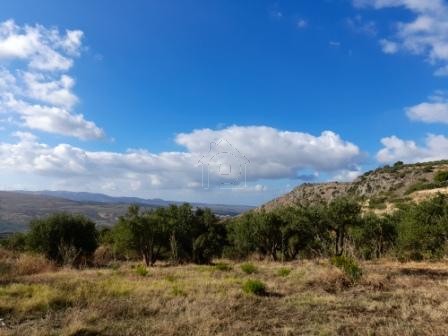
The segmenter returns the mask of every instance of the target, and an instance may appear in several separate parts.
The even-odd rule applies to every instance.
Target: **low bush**
[[[250,263],[245,263],[241,265],[241,269],[244,273],[248,274],[252,274],[257,272],[257,269],[254,265]]]
[[[277,271],[277,275],[282,277],[286,277],[291,273],[291,269],[287,268],[281,268]]]
[[[43,254],[50,260],[60,265],[80,266],[86,259],[92,257],[98,245],[98,234],[95,227],[95,223],[85,216],[66,213],[56,213],[44,218],[32,220],[30,224],[30,230],[27,235],[27,240],[29,245],[32,250]]]
[[[243,291],[248,294],[259,295],[257,296],[265,295],[266,293],[266,285],[262,282],[258,280],[253,280],[251,279],[246,281],[243,285]]]
[[[16,261],[14,266],[14,270],[15,274],[20,275],[28,275],[42,273],[56,270],[54,264],[47,260],[44,256],[40,255],[28,254],[20,254]]]
[[[232,267],[229,265],[225,263],[219,262],[214,265],[215,269],[220,271],[224,271],[226,272],[232,270]]]
[[[93,257],[93,262],[96,267],[106,267],[112,265],[115,260],[112,249],[110,246],[104,245],[100,245],[95,251]]]
[[[443,180],[445,181],[425,182],[420,181],[412,185],[406,190],[405,195],[408,195],[416,191],[434,189],[438,188],[447,187],[448,185],[448,180]]]
[[[148,275],[149,273],[149,272],[146,266],[139,264],[135,269],[136,274],[140,276],[144,276],[143,277]]]
[[[438,171],[434,176],[434,182],[439,183],[447,182],[448,180],[448,171]]]
[[[362,276],[362,270],[360,266],[358,264],[353,258],[345,256],[336,256],[332,258],[331,259],[331,263],[335,266],[342,270],[347,277],[349,278],[352,283],[354,283],[360,280]]]

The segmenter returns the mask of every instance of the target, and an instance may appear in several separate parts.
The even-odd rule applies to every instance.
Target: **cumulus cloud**
[[[427,123],[448,123],[448,98],[444,94],[440,92],[436,92],[436,94],[430,97],[428,102],[424,102],[407,108],[405,109],[408,116],[411,120],[420,121]]]
[[[12,20],[8,20],[0,24],[0,59],[5,59],[10,60],[19,59],[25,61],[30,68],[44,71],[67,70],[73,65],[73,61],[72,56],[78,56],[83,34],[80,30],[72,31],[67,31],[63,35],[56,28],[49,29],[40,25],[30,26],[19,26]]]
[[[331,131],[324,131],[318,136],[300,132],[283,131],[264,126],[250,126],[246,127],[232,126],[221,130],[203,129],[177,135],[176,142],[184,146],[192,153],[205,153],[212,139],[226,139],[250,160],[250,170],[247,175],[254,179],[263,178],[296,178],[298,170],[307,169],[329,172],[352,167],[361,159],[362,154],[357,146],[340,138],[340,136]]]
[[[266,191],[266,186],[256,182],[263,179],[272,179],[297,178],[299,172],[304,169],[335,174],[339,172],[347,174],[351,171],[357,171],[356,165],[362,155],[356,145],[343,140],[336,134],[328,130],[317,136],[299,132],[281,131],[270,127],[258,126],[243,127],[233,126],[220,130],[203,129],[177,135],[175,141],[187,149],[182,152],[173,152],[151,153],[145,150],[132,150],[124,152],[90,151],[67,144],[52,146],[39,142],[35,136],[27,132],[19,132],[15,134],[18,140],[11,143],[0,143],[0,169],[5,172],[9,170],[50,178],[54,181],[64,181],[71,184],[70,189],[76,188],[80,185],[93,186],[98,190],[117,188],[123,192],[132,193],[138,191],[168,189],[201,189],[201,170],[197,163],[200,157],[209,150],[211,141],[221,138],[226,139],[251,161],[247,173],[247,178],[253,187],[249,186],[249,190],[256,192]]]
[[[419,146],[415,141],[407,140],[403,140],[395,136],[383,138],[381,141],[384,147],[377,153],[377,158],[379,162],[386,163],[394,162],[398,160],[411,163],[416,162],[421,162],[446,159],[448,156],[448,138],[442,135],[437,135],[429,134],[425,139],[423,145]]]
[[[50,29],[40,25],[30,26],[19,26],[11,19],[0,24],[0,112],[18,117],[22,122],[22,126],[47,132],[76,137],[82,139],[96,139],[104,136],[104,131],[98,127],[91,121],[86,120],[84,116],[73,111],[74,107],[78,101],[78,97],[72,92],[76,81],[66,73],[73,65],[75,57],[79,56],[81,50],[83,33],[78,30],[68,30],[63,33],[54,27]]]
[[[448,4],[442,0],[427,0],[423,1],[417,0],[354,0],[354,5],[358,7],[371,7],[378,9],[393,7],[403,7],[415,14],[415,18],[408,22],[397,22],[395,34],[389,38],[380,40],[383,51],[390,54],[402,51],[424,56],[430,63],[438,65],[435,75],[448,75],[446,69],[448,61]]]

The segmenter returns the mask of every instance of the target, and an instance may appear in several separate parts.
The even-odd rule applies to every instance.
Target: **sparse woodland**
[[[446,258],[448,249],[448,196],[439,194],[419,203],[408,202],[392,213],[379,215],[363,209],[361,200],[341,196],[329,202],[305,206],[289,206],[270,211],[259,209],[230,219],[220,220],[208,209],[193,209],[189,204],[143,211],[137,206],[130,206],[126,215],[110,228],[97,228],[93,222],[82,216],[61,213],[31,222],[29,231],[4,240],[0,252],[0,295],[1,335],[238,335],[298,335],[302,334],[329,335],[379,335],[443,335],[448,327],[448,264]]]

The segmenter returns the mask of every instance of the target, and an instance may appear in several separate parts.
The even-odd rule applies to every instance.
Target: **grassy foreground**
[[[187,265],[179,266],[158,265],[146,272],[132,263],[122,263],[113,268],[77,270],[67,269],[56,270],[39,257],[23,255],[15,256],[2,252],[0,275],[0,335],[257,335],[445,335],[448,329],[448,262],[428,263],[400,263],[386,260],[362,264],[364,274],[359,283],[353,284],[336,268],[326,260],[287,263],[253,262],[255,269],[249,274],[243,271],[240,264],[228,262],[210,266]],[[251,294],[244,290],[249,279],[261,281],[267,288],[261,295]]]

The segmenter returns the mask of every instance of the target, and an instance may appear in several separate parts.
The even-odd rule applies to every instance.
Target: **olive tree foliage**
[[[184,262],[209,263],[214,256],[219,256],[225,243],[226,233],[224,226],[219,223],[215,215],[208,209],[198,209],[194,212],[190,205],[184,204],[180,206],[173,205],[167,208],[160,208],[148,210],[141,210],[137,205],[130,206],[126,215],[121,218],[108,236],[106,242],[116,250],[129,255],[133,252],[140,256],[146,265],[153,266],[157,260],[165,259],[175,263]]]
[[[328,254],[330,242],[330,236],[326,226],[325,209],[322,205],[317,205],[306,207],[292,207],[284,209],[281,213],[284,225],[282,228],[282,258],[289,260],[296,259],[300,254],[304,257],[322,256]]]
[[[219,222],[218,218],[214,215],[210,209],[196,209],[194,224],[192,228],[192,259],[195,263],[202,264],[211,262],[212,258],[217,256],[221,256],[222,252],[227,240],[227,233],[224,225]]]
[[[30,230],[26,238],[30,249],[45,254],[47,258],[59,264],[70,264],[77,266],[83,259],[90,258],[98,246],[98,234],[94,222],[84,216],[65,213],[56,213],[45,218],[33,220],[30,224]]]
[[[240,217],[233,220],[228,224],[228,234],[231,247],[228,251],[228,255],[238,258],[243,258],[252,253],[256,252],[262,255],[266,255],[271,256],[274,260],[277,259],[277,253],[281,247],[281,230],[282,224],[277,214],[262,211],[260,212],[250,212],[245,214]]]
[[[367,259],[381,258],[393,249],[395,248],[397,236],[397,226],[399,218],[396,214],[388,214],[380,216],[372,212],[369,212],[363,216],[358,225],[351,228],[349,232],[350,239],[356,253],[360,258]]]
[[[329,236],[323,226],[324,222],[320,207],[290,207],[281,209],[271,212],[267,212],[263,210],[250,212],[232,221],[228,226],[228,233],[231,251],[230,255],[239,258],[243,258],[253,253],[268,257],[274,260],[291,260],[297,258],[301,253],[304,257],[324,253]]]
[[[434,259],[439,258],[446,254],[448,235],[448,195],[439,194],[433,198],[422,202],[418,204],[411,204],[404,207],[399,213],[397,250],[399,257],[405,259],[421,260],[422,259]]]
[[[361,220],[361,206],[357,200],[347,197],[339,197],[330,202],[325,211],[326,222],[329,229],[334,232],[334,253],[337,257],[344,253],[345,244],[347,236],[347,231],[350,227],[354,227],[360,224]]]

